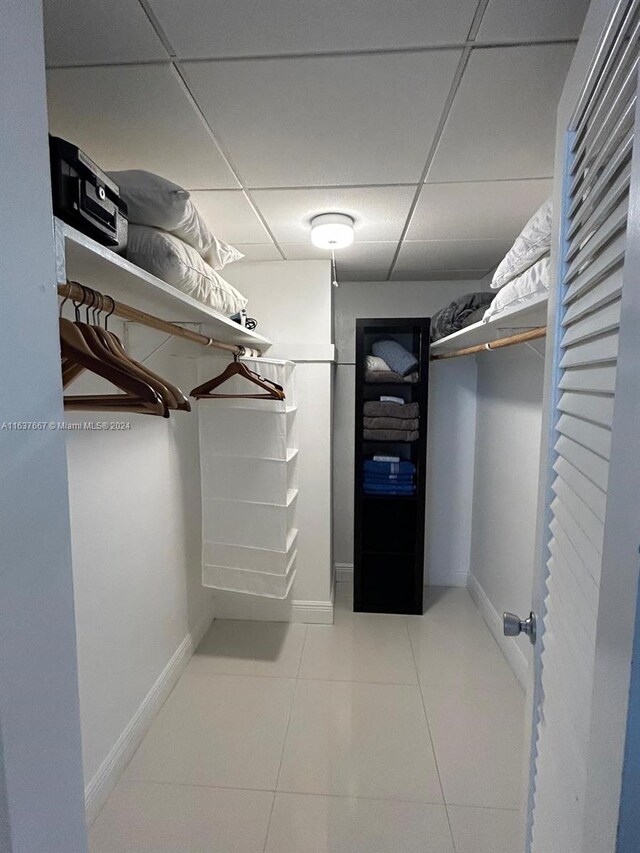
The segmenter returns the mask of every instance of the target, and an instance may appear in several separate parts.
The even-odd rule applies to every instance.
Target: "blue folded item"
[[[397,484],[409,484],[413,483],[414,478],[412,474],[390,475],[379,475],[368,472],[365,472],[364,479],[364,483],[385,483],[390,485]]]
[[[383,489],[397,489],[395,488],[405,489],[409,488],[410,489],[414,488],[415,484],[411,482],[399,483],[388,483],[372,482],[364,481],[364,488]]]
[[[418,368],[418,361],[416,357],[397,342],[393,340],[385,340],[376,342],[372,346],[372,354],[384,360],[389,366],[390,370],[399,374],[404,377],[413,372]]]
[[[378,462],[368,459],[364,461],[364,472],[374,473],[379,475],[396,474],[414,474],[416,469],[412,462],[404,460],[398,463],[384,462]]]
[[[416,488],[412,485],[402,485],[364,484],[364,494],[386,494],[390,495],[403,494],[413,494]]]
[[[411,483],[402,483],[394,485],[391,485],[387,483],[365,483],[364,488],[365,492],[377,493],[378,492],[393,495],[412,495],[416,487]]]

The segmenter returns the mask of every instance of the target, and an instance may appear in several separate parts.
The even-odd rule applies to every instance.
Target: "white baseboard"
[[[215,615],[217,619],[284,622],[318,624],[333,624],[334,614],[334,607],[333,600],[325,601],[283,600],[264,598],[254,596],[224,593],[220,593],[215,596]]]
[[[462,587],[467,587],[469,576],[468,572],[463,570],[455,571],[442,571],[430,568],[425,583],[429,586]]]
[[[335,563],[335,581],[338,583],[344,582],[349,583],[353,581],[353,575],[354,569],[353,564],[345,563]]]
[[[469,593],[478,607],[486,623],[522,687],[526,691],[528,687],[528,662],[518,643],[511,638],[505,637],[503,633],[502,619],[499,613],[495,610],[486,593],[478,581],[473,575],[469,573],[468,582]]]
[[[174,653],[163,671],[120,736],[92,779],[85,787],[85,807],[87,823],[91,825],[99,813],[123,771],[146,734],[154,718],[170,694],[191,657],[213,621],[213,613],[211,609],[194,631],[188,633]]]

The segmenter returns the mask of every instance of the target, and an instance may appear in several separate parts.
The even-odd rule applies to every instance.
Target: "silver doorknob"
[[[536,641],[536,637],[537,627],[535,614],[532,611],[527,619],[521,620],[517,615],[507,612],[503,612],[503,632],[505,636],[513,637],[518,636],[522,633],[526,634],[533,645]]]

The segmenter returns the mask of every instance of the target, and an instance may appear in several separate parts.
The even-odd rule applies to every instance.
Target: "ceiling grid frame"
[[[423,188],[442,136],[447,121],[469,60],[475,37],[480,27],[482,19],[490,0],[479,0],[474,16],[451,88],[433,140],[427,156],[425,165],[396,249],[385,280],[390,281],[396,266],[404,243],[422,193]]]
[[[172,66],[188,99],[191,103],[214,144],[220,153],[227,166],[240,186],[242,192],[248,203],[283,260],[287,259],[264,217],[255,203],[239,171],[228,153],[223,147],[193,94],[185,73],[168,38],[156,16],[146,0],[138,0],[151,25],[168,52]]]
[[[337,58],[344,57],[376,55],[395,55],[462,50],[467,47],[479,49],[493,49],[513,47],[529,47],[541,45],[552,45],[575,44],[577,39],[561,37],[547,37],[543,39],[525,40],[489,41],[479,43],[471,39],[443,44],[396,48],[375,48],[295,53],[287,52],[261,55],[251,54],[232,56],[222,56],[214,55],[203,57],[186,56],[178,57],[171,46],[164,45],[168,59],[130,59],[125,63],[119,61],[87,62],[72,64],[48,63],[47,68],[53,70],[64,68],[91,68],[125,64],[134,65],[156,64],[170,61],[175,58],[183,62],[223,62],[227,63],[258,62],[274,59]],[[146,0],[135,0],[142,4]],[[155,27],[150,16],[149,21]]]
[[[402,248],[408,244],[432,244],[437,254],[437,244],[448,242],[453,249],[457,239],[454,232],[447,238],[406,239],[418,206],[426,186],[493,183],[514,180],[533,183],[548,180],[550,175],[498,179],[428,180],[428,176],[473,52],[512,47],[536,47],[546,45],[575,45],[576,39],[561,35],[557,37],[540,32],[530,38],[507,39],[493,38],[478,41],[478,34],[491,0],[479,0],[465,39],[421,46],[371,47],[334,50],[311,50],[229,56],[179,55],[153,8],[149,0],[134,0],[140,7],[167,55],[166,60],[152,59],[58,65],[51,63],[49,69],[95,68],[129,65],[170,65],[188,101],[238,186],[234,188],[209,187],[189,188],[194,192],[221,192],[241,194],[265,233],[265,243],[245,243],[255,249],[272,247],[282,259],[288,260],[288,250],[303,251],[301,242],[288,245],[278,236],[253,193],[267,191],[333,191],[337,193],[350,190],[416,188],[392,256],[385,276],[380,267],[378,280],[391,280],[397,268]],[[255,181],[248,181],[232,154],[233,145],[223,144],[213,124],[204,111],[189,79],[188,62],[214,62],[229,64],[284,59],[402,55],[443,52],[452,50],[462,50],[421,174],[417,181],[393,181],[316,184],[301,183],[255,186]],[[432,270],[426,265],[424,280],[429,278],[428,272],[442,272],[443,279],[456,272],[450,258],[445,261],[447,270]],[[359,241],[360,246],[393,245],[393,237],[383,240]],[[480,278],[488,271],[484,270],[470,270]],[[488,238],[479,238],[477,243],[488,242]]]

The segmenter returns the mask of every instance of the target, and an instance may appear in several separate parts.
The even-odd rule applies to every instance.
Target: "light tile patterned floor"
[[[520,823],[518,805],[524,713],[524,695],[465,589],[430,590],[427,612],[422,618],[351,613],[351,587],[338,584],[335,626],[216,621],[161,711],[90,832],[90,853],[375,853],[517,853]]]

